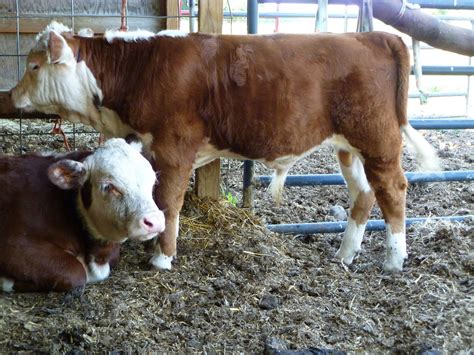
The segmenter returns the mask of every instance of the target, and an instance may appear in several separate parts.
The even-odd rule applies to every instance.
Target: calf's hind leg
[[[338,260],[342,260],[347,265],[351,264],[356,254],[361,248],[361,244],[367,221],[375,199],[374,193],[368,183],[362,162],[358,157],[347,151],[343,150],[338,150],[337,155],[341,170],[347,185],[349,191],[350,205],[350,214],[344,234],[342,242],[335,256]]]
[[[87,273],[82,263],[74,256],[51,243],[43,242],[31,244],[21,250],[10,250],[9,255],[17,257],[12,257],[6,260],[7,270],[0,270],[0,273],[4,273],[3,288],[4,291],[30,292],[41,291],[67,291],[86,284],[87,282]],[[9,286],[6,290],[5,285]]]
[[[384,264],[384,270],[392,272],[398,271],[402,271],[404,259],[408,257],[406,246],[405,225],[405,208],[407,181],[401,168],[399,158],[387,161],[377,160],[367,160],[365,166],[367,177],[371,185],[374,190],[377,201],[382,211],[386,225],[386,256]]]

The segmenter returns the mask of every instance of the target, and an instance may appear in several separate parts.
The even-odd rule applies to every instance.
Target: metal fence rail
[[[288,224],[271,224],[267,225],[267,228],[272,231],[277,233],[292,234],[305,234],[328,233],[342,233],[346,228],[348,222],[342,221],[340,222],[326,222],[310,223]],[[474,219],[474,215],[467,215],[463,216],[451,216],[437,217],[415,218],[407,218],[405,224],[407,227],[416,223],[421,223],[429,221],[438,221],[461,222]],[[382,220],[368,220],[365,231],[380,231],[385,229],[385,222]]]
[[[441,9],[474,10],[474,2],[471,0],[411,0],[410,3],[419,5],[424,8]],[[273,3],[300,4],[317,4],[319,0],[258,0],[258,3]],[[353,5],[357,4],[354,0],[330,0],[331,4]]]
[[[465,171],[443,171],[421,172],[407,172],[405,175],[409,183],[447,182],[452,181],[474,181],[474,170],[469,170]],[[345,180],[341,174],[307,174],[303,175],[290,175],[286,178],[285,183],[286,186],[305,186],[328,185],[345,185]],[[263,175],[256,177],[254,182],[256,186],[267,186],[270,184],[272,177],[270,176]]]

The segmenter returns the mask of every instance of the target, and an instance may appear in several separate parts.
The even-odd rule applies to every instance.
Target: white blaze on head
[[[402,231],[398,233],[393,233],[391,225],[387,223],[386,226],[387,237],[386,242],[386,256],[385,261],[383,267],[385,271],[392,272],[398,272],[402,271],[403,267],[404,260],[408,258],[406,242],[405,230],[405,226],[403,226]]]
[[[95,110],[94,101],[103,100],[103,95],[97,84],[96,80],[83,61],[77,62],[74,52],[70,44],[77,40],[73,39],[71,29],[59,23],[53,21],[44,31],[37,35],[35,45],[28,55],[25,74],[16,87],[12,89],[12,99],[16,107],[28,111],[38,111],[48,113],[73,113],[88,116]]]
[[[122,139],[111,139],[85,159],[83,163],[69,160],[62,160],[52,165],[49,169],[49,177],[52,182],[63,189],[72,188],[79,188],[78,199],[78,208],[89,231],[95,238],[113,241],[122,241],[128,238],[144,241],[149,239],[164,231],[165,224],[163,212],[159,210],[153,199],[153,190],[156,180],[156,176],[150,164],[139,152],[137,144],[129,145]]]

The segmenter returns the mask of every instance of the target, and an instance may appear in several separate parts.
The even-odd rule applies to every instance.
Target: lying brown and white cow
[[[0,156],[0,282],[0,288],[4,291],[57,291],[68,290],[88,283],[102,280],[108,277],[110,270],[118,261],[121,243],[128,238],[138,240],[149,240],[164,230],[164,215],[157,207],[153,199],[153,189],[157,178],[149,162],[138,152],[136,143],[129,145],[121,138],[108,141],[94,152],[75,152],[62,155],[27,155],[19,157]]]
[[[104,37],[86,38],[74,35],[63,25],[52,23],[37,37],[37,43],[28,56],[26,73],[21,81],[12,91],[14,103],[18,108],[58,114],[74,122],[84,122],[111,136],[124,136],[130,132],[136,132],[147,141],[160,172],[160,184],[157,190],[157,201],[160,208],[166,211],[166,230],[159,238],[152,264],[159,268],[169,269],[176,250],[179,215],[191,170],[218,157],[245,158],[257,160],[276,170],[271,188],[277,199],[281,192],[288,170],[301,158],[307,155],[322,143],[332,143],[336,148],[342,172],[349,188],[351,213],[337,258],[349,265],[359,250],[369,213],[376,198],[381,208],[387,225],[387,252],[384,268],[390,271],[400,271],[407,256],[405,240],[405,196],[407,184],[400,165],[403,133],[416,150],[423,163],[436,167],[437,159],[433,149],[407,122],[407,97],[409,70],[409,54],[401,39],[391,34],[377,32],[369,33],[251,36],[193,34],[177,36],[153,34],[146,32],[107,32]]]

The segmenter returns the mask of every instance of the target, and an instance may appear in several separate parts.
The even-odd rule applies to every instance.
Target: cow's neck
[[[115,235],[111,236],[102,234],[96,226],[92,219],[89,215],[88,208],[86,208],[84,200],[82,193],[83,187],[78,192],[76,196],[76,208],[77,214],[82,223],[82,226],[85,233],[87,239],[91,241],[96,241],[96,243],[102,243],[103,245],[107,244],[111,240],[121,243],[127,239],[125,235],[121,238]]]
[[[97,81],[98,85],[102,91],[103,97],[101,104],[104,107],[116,112],[123,122],[130,124],[129,109],[129,105],[133,104],[130,99],[134,94],[131,87],[132,83],[141,81],[141,79],[145,79],[144,68],[144,58],[149,58],[151,46],[143,46],[118,40],[111,43],[102,38],[85,38],[81,40],[80,53],[81,58],[90,70]]]

